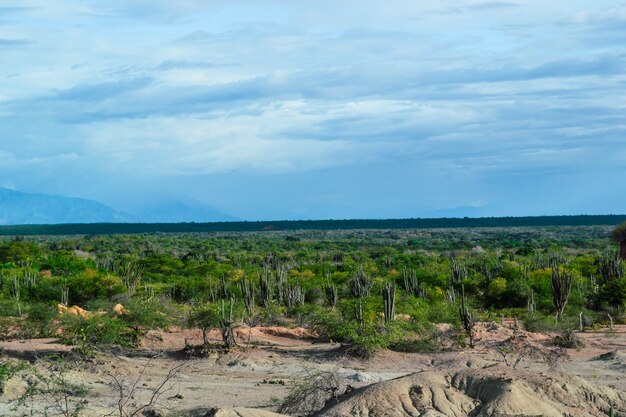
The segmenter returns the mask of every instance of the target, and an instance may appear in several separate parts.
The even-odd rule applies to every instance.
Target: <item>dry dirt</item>
[[[415,354],[384,351],[365,361],[345,356],[339,344],[317,343],[314,335],[303,329],[267,328],[237,329],[239,348],[230,352],[212,353],[203,358],[190,358],[181,353],[186,344],[201,344],[200,331],[173,329],[168,332],[150,332],[139,349],[104,353],[92,361],[74,364],[66,375],[67,380],[86,385],[88,405],[81,416],[102,416],[113,411],[120,396],[113,383],[115,377],[127,386],[137,380],[134,398],[129,400],[127,409],[146,403],[154,389],[176,365],[184,364],[179,374],[168,382],[155,407],[162,415],[173,416],[270,417],[293,384],[308,370],[333,371],[355,390],[324,410],[322,416],[503,416],[507,415],[592,416],[608,415],[609,406],[613,406],[618,416],[626,416],[626,326],[615,326],[614,330],[589,331],[578,334],[585,342],[585,348],[568,350],[570,359],[551,371],[546,364],[535,360],[522,360],[516,369],[506,366],[490,346],[513,335],[511,325],[481,324],[478,333],[479,341],[475,349],[456,350],[433,354]],[[23,394],[28,383],[28,374],[23,373],[8,381],[0,398],[0,416],[43,415],[44,401],[40,400],[15,409],[17,398]],[[54,353],[66,353],[71,349],[51,339],[0,342],[4,357],[29,360]],[[551,338],[547,335],[519,332],[520,336],[530,344],[546,348]],[[219,342],[219,334],[215,331],[209,335],[214,342]]]

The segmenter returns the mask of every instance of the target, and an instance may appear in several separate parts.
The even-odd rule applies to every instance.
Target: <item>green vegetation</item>
[[[413,219],[313,220],[281,221],[255,221],[196,223],[109,223],[34,225],[0,226],[0,235],[8,236],[23,235],[91,235],[153,233],[201,233],[224,232],[296,231],[301,230],[345,230],[368,229],[424,229],[441,228],[530,227],[614,225],[620,222],[626,222],[626,215],[577,215],[575,216],[542,216],[508,217]]]
[[[325,339],[344,343],[348,352],[366,356],[381,347],[406,351],[433,351],[441,346],[435,323],[448,323],[460,330],[459,343],[463,343],[463,331],[472,347],[475,322],[507,316],[516,318],[533,330],[578,328],[583,316],[586,325],[603,324],[609,318],[623,322],[626,297],[624,266],[609,226],[584,226],[435,229],[317,230],[212,233],[150,234],[6,237],[0,244],[0,338],[29,337],[58,335],[84,355],[107,346],[137,347],[144,331],[178,325],[203,329],[205,346],[209,345],[208,331],[219,328],[225,347],[235,346],[234,327],[246,325],[304,326],[315,330]],[[75,305],[87,311],[72,310]],[[108,225],[113,228],[133,225]]]

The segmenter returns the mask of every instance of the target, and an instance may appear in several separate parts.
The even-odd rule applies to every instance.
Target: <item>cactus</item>
[[[242,297],[248,317],[253,317],[255,310],[255,293],[254,288],[252,284],[248,279],[244,278],[239,284],[241,289]]]
[[[462,285],[461,305],[459,308],[459,313],[462,325],[464,329],[469,340],[469,344],[470,348],[474,348],[474,338],[475,334],[474,331],[475,323],[472,315],[467,306],[465,294],[464,289],[464,285]]]
[[[263,307],[267,307],[271,304],[273,291],[273,283],[271,273],[268,267],[264,266],[263,270],[260,272],[258,272],[260,293],[261,304]]]
[[[233,328],[234,324],[233,319],[233,300],[231,297],[228,317],[226,314],[224,300],[222,300],[221,307],[221,312],[222,316],[219,325],[222,334],[222,338],[225,348],[231,348],[236,346],[236,341],[234,335]]]
[[[325,293],[328,300],[328,303],[331,308],[334,309],[337,303],[338,299],[338,291],[336,286],[331,284],[327,284],[325,287]]]
[[[479,264],[479,269],[481,273],[484,277],[488,285],[494,278],[495,278],[502,268],[502,264],[498,261],[494,262],[496,263],[490,262],[486,257],[481,260],[480,266]]]
[[[534,315],[536,311],[536,303],[534,299],[534,292],[535,291],[531,290],[530,295],[527,300],[527,306],[528,316],[532,318]]]
[[[419,298],[426,298],[426,288],[424,283],[420,283],[414,270],[408,271],[405,269],[403,272],[404,287],[407,292]]]
[[[356,274],[352,280],[352,293],[356,298],[360,298],[364,297],[369,296],[371,289],[373,284],[371,278],[364,272],[362,267],[358,269]]]
[[[287,270],[286,266],[281,264],[277,264],[274,272],[276,287],[275,285],[276,293],[276,300],[279,305],[290,301],[285,300],[288,296],[287,292],[290,291],[289,286],[287,280]]]
[[[567,264],[569,260],[564,254],[556,252],[545,254],[539,254],[535,255],[531,263],[531,269],[536,270],[549,268],[553,268]]]
[[[624,276],[624,263],[617,251],[606,250],[597,262],[598,268],[598,272],[602,278],[605,284],[610,281],[620,279]]]
[[[209,300],[210,298],[211,302],[216,302],[217,300],[217,294],[214,287],[211,283],[209,283],[208,288]]]
[[[419,290],[419,281],[416,274],[415,270],[407,271],[405,268],[403,271],[403,276],[404,288],[406,292],[413,295],[417,297]]]
[[[226,278],[224,274],[220,279],[220,297],[222,300],[231,298],[230,297],[230,295],[228,287],[226,282]]]
[[[304,304],[305,294],[300,285],[298,284],[288,284],[284,285],[283,298],[285,302],[285,306],[289,309]]]
[[[357,308],[356,306],[355,314],[355,318],[361,329],[362,330],[364,329],[365,323],[363,314],[362,299],[363,298],[359,298],[359,302]]]
[[[383,289],[383,293],[382,294],[383,298],[384,310],[384,318],[385,324],[388,324],[395,319],[395,302],[396,288],[394,282],[388,282]]]
[[[573,281],[573,277],[572,273],[564,269],[556,267],[552,271],[551,285],[553,301],[556,311],[556,322],[560,321],[566,304],[570,294]]]
[[[467,278],[468,272],[466,266],[455,258],[451,258],[452,265],[451,268],[450,283],[453,285],[462,282]]]
[[[452,304],[456,303],[456,292],[454,288],[455,287],[450,286],[452,287],[446,291],[445,298],[448,303]]]
[[[116,270],[123,284],[131,295],[135,293],[141,282],[141,278],[143,273],[143,268],[138,262],[130,260],[131,261],[124,262],[120,261],[117,266]]]

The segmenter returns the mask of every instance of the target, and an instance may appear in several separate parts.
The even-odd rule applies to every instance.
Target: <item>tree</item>
[[[611,307],[620,308],[626,305],[626,277],[618,280],[614,280],[608,283],[603,286],[599,294],[601,301],[611,306]]]
[[[203,305],[193,309],[188,318],[188,327],[197,327],[202,331],[203,343],[207,347],[209,343],[208,334],[211,329],[219,326],[220,320],[219,316],[212,306]]]
[[[626,222],[623,222],[615,227],[612,232],[611,236],[613,240],[620,245],[620,256],[622,259],[626,259]]]

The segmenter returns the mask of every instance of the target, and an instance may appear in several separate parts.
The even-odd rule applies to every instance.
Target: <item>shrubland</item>
[[[610,240],[611,227],[589,226],[581,227],[538,227],[466,229],[308,231],[229,233],[151,234],[87,236],[55,236],[5,237],[0,243],[0,338],[57,336],[86,354],[107,346],[137,347],[146,330],[182,326],[202,329],[205,336],[212,329],[220,329],[226,344],[233,328],[240,325],[307,326],[323,339],[344,343],[347,351],[363,356],[383,348],[405,351],[433,351],[441,348],[439,324],[446,323],[471,336],[473,322],[513,317],[534,331],[561,330],[623,321],[626,298],[626,279],[617,241]],[[458,343],[473,343],[461,333]]]

